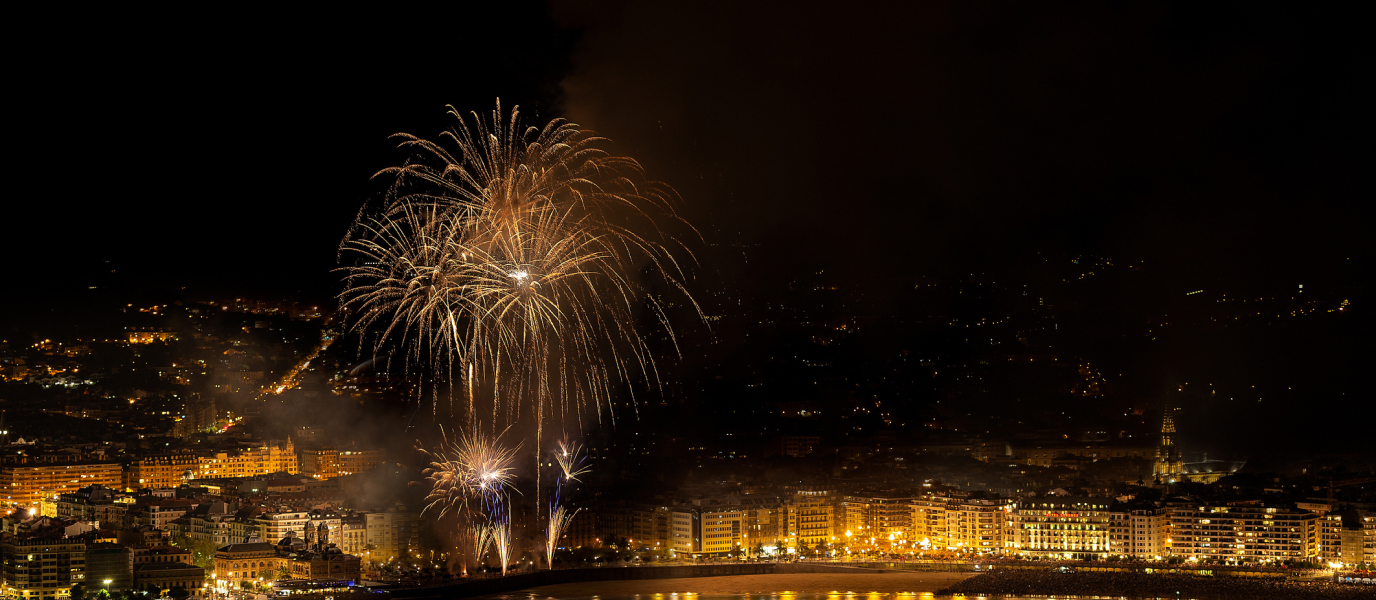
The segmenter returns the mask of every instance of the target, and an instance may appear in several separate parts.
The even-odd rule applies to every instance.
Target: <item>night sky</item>
[[[10,192],[5,203],[6,303],[12,317],[74,299],[92,284],[116,280],[123,290],[187,290],[202,294],[292,295],[327,300],[338,291],[335,248],[360,206],[380,189],[370,175],[403,159],[386,136],[401,131],[432,137],[448,124],[444,105],[479,111],[520,104],[528,123],[562,115],[604,134],[683,196],[683,211],[710,246],[741,248],[750,270],[726,273],[740,293],[765,295],[803,274],[827,271],[839,285],[882,293],[909,288],[921,278],[1023,273],[1042,256],[1099,256],[1150,267],[1163,296],[1203,288],[1262,294],[1299,285],[1369,296],[1370,221],[1369,122],[1369,52],[1358,16],[1329,7],[1164,4],[1003,6],[958,2],[904,11],[835,3],[780,7],[626,2],[483,9],[472,5],[424,11],[180,15],[48,15],[34,22],[10,58]],[[1370,358],[1365,326],[1339,341],[1352,352]]]

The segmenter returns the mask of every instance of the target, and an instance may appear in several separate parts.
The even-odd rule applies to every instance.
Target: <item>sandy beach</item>
[[[865,593],[930,592],[975,575],[971,573],[945,573],[935,572],[913,573],[890,572],[886,573],[835,573],[744,575],[735,576],[593,582],[562,584],[532,588],[522,591],[540,597],[562,598],[597,595],[611,596],[678,593],[719,594],[772,593],[785,591],[814,593],[843,592]]]

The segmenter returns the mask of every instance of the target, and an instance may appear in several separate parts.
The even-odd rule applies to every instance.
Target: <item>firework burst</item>
[[[556,119],[542,129],[521,127],[517,109],[506,119],[499,106],[488,121],[474,114],[468,121],[451,108],[459,124],[435,142],[399,133],[399,147],[413,155],[404,165],[379,172],[393,183],[381,207],[363,212],[340,249],[356,260],[346,271],[341,303],[352,315],[354,329],[370,331],[374,355],[391,345],[406,345],[409,362],[432,365],[437,373],[451,373],[456,362],[467,377],[471,410],[474,384],[493,397],[492,425],[520,418],[526,406],[538,424],[591,406],[600,419],[612,389],[639,379],[658,385],[653,354],[636,322],[639,311],[647,310],[677,347],[664,303],[645,289],[641,274],[648,273],[682,292],[686,274],[675,254],[690,252],[664,229],[670,222],[689,228],[673,211],[674,192],[665,186],[643,181],[640,166],[630,158],[612,156],[599,147],[605,140],[571,123]]]
[[[564,481],[577,482],[579,477],[589,472],[591,468],[584,464],[586,457],[580,444],[566,441],[560,441],[555,452],[555,459],[561,470]]]
[[[430,464],[422,473],[431,484],[431,490],[425,499],[426,505],[422,514],[438,507],[437,518],[441,518],[452,509],[463,509],[469,499],[476,498],[490,506],[500,502],[504,491],[511,486],[514,478],[512,463],[518,448],[510,448],[499,445],[500,435],[491,439],[480,431],[471,431],[460,436],[457,441],[450,441],[446,435],[441,445],[432,451],[417,447],[430,458]]]

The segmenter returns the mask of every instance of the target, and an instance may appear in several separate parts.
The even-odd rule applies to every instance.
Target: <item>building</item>
[[[284,559],[279,557],[274,545],[250,537],[250,541],[226,545],[216,552],[213,569],[214,584],[220,592],[241,588],[246,583],[252,585],[274,580],[280,567],[284,565]]]
[[[300,511],[283,511],[258,515],[254,520],[262,534],[262,539],[271,544],[275,544],[285,537],[292,536],[304,539],[306,526],[311,520],[309,512]]]
[[[291,579],[347,581],[358,581],[361,571],[361,562],[359,557],[342,552],[336,544],[330,543],[330,528],[323,522],[308,530],[305,543],[300,549],[292,548],[285,565]]]
[[[796,491],[787,502],[790,547],[799,548],[803,546],[815,547],[819,544],[830,544],[836,532],[834,519],[835,515],[835,494],[833,490],[818,489]]]
[[[979,499],[960,499],[946,504],[947,549],[980,554],[993,554],[1001,552],[1005,545],[1005,530],[1011,507],[1006,501]]]
[[[209,479],[246,478],[277,473],[297,474],[299,472],[297,455],[292,440],[288,438],[283,442],[268,442],[231,451],[217,452],[199,456],[196,477]]]
[[[803,457],[811,455],[815,447],[821,444],[821,437],[817,436],[780,436],[777,440],[778,446],[776,450],[781,456],[798,457]]]
[[[75,457],[67,455],[41,456],[6,456],[0,464],[0,500],[9,506],[25,508],[37,508],[41,499],[52,498],[93,485],[112,487],[120,486],[122,482],[122,471],[119,462],[92,457]]]
[[[743,524],[744,516],[737,506],[703,508],[700,513],[701,533],[701,553],[714,556],[725,556],[742,547],[744,543],[742,522]]]
[[[260,537],[264,535],[257,523],[251,523],[249,532],[245,530],[237,514],[237,504],[228,504],[219,500],[198,506],[172,523],[180,525],[181,534],[193,540],[213,542],[219,546],[229,544],[232,540],[245,539],[250,535]],[[174,533],[172,537],[177,537]]]
[[[174,589],[184,589],[194,597],[199,597],[207,593],[204,569],[191,564],[179,562],[158,562],[136,565],[134,572],[134,583],[137,588],[144,589],[151,587],[158,589],[165,593]]]
[[[690,555],[701,551],[700,519],[697,511],[689,509],[671,509],[670,514],[670,526],[669,549],[678,554]]]
[[[8,538],[0,543],[0,560],[3,576],[2,588],[5,597],[12,599],[53,600],[70,597],[70,590],[73,585],[87,582],[86,577],[85,554],[86,546],[81,540],[50,535],[37,535],[32,537],[22,538],[17,536]]]
[[[1089,463],[1100,460],[1129,458],[1152,459],[1158,454],[1158,447],[1149,445],[1129,444],[1110,442],[1082,442],[1021,446],[1011,448],[1008,456],[988,458],[979,457],[987,462],[1007,460],[1012,463],[1046,467],[1061,466],[1072,468],[1080,468]]]
[[[135,570],[144,565],[153,564],[170,563],[193,564],[192,551],[182,548],[164,545],[162,546],[141,547],[132,549],[133,561]]]
[[[354,515],[350,514],[340,518],[340,532],[337,543],[344,553],[356,556],[363,556],[368,547],[367,542],[367,527],[366,518],[362,515]]]
[[[888,549],[902,545],[909,541],[913,533],[912,498],[893,495],[843,495],[837,507],[837,534],[838,542],[844,533],[848,547],[854,548],[871,544]]]
[[[165,454],[147,455],[132,459],[124,466],[123,483],[125,490],[132,491],[147,488],[176,488],[186,481],[199,468],[199,458],[192,452],[173,452]]]
[[[1215,559],[1231,562],[1262,563],[1291,559],[1302,560],[1318,559],[1320,549],[1320,527],[1318,515],[1293,509],[1249,506],[1219,506],[1175,505],[1172,509],[1171,554],[1198,560]]]
[[[189,500],[162,498],[137,505],[128,512],[126,520],[137,526],[147,526],[164,531],[168,530],[170,523],[195,508],[195,504]]]
[[[1004,546],[1007,553],[1026,556],[1073,559],[1094,558],[1106,558],[1111,550],[1109,537],[1111,522],[1108,500],[1100,498],[1050,496],[1021,500],[1012,508],[1007,541]]]
[[[88,587],[93,589],[97,586],[113,591],[129,589],[134,585],[133,572],[133,550],[117,544],[98,544],[87,548],[85,555],[86,578],[88,582]],[[108,579],[110,584],[103,584]]]
[[[1158,447],[1153,468],[1153,476],[1162,483],[1169,483],[1180,480],[1183,474],[1183,465],[1179,449],[1175,447],[1174,440],[1176,433],[1174,421],[1174,413],[1180,409],[1174,406],[1168,397],[1163,403],[1163,413],[1160,443]]]
[[[132,328],[127,335],[129,344],[147,344],[155,342],[165,342],[175,337],[175,332],[156,330],[149,328]]]
[[[1376,564],[1376,516],[1361,515],[1363,534],[1363,562],[1369,565]]]
[[[1160,559],[1170,554],[1171,512],[1167,507],[1150,507],[1116,510],[1110,513],[1109,555],[1141,559]]]
[[[374,470],[385,461],[385,450],[339,450],[331,448],[302,450],[299,459],[300,473],[311,478],[325,480]]]
[[[934,494],[925,494],[912,500],[910,504],[911,526],[910,538],[914,547],[923,550],[933,550],[953,548],[954,544],[949,543],[947,532],[947,505],[952,499],[948,497]]]
[[[134,498],[120,495],[110,488],[102,485],[91,485],[72,492],[59,494],[55,504],[56,518],[98,522],[102,528],[117,530],[124,528],[126,524],[125,516]]]
[[[771,496],[749,496],[739,497],[738,501],[743,521],[742,545],[753,555],[762,552],[772,554],[778,551],[778,546],[788,539],[788,509],[779,498]]]
[[[1325,562],[1340,562],[1342,557],[1342,540],[1343,520],[1341,514],[1327,514],[1321,516],[1318,520],[1320,531],[1318,556]]]
[[[367,535],[368,548],[363,557],[367,562],[383,563],[400,557],[419,548],[419,533],[420,519],[416,514],[405,510],[395,508],[384,512],[376,512],[364,513]]]

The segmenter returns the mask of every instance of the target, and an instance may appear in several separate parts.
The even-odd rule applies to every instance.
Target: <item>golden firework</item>
[[[517,109],[505,120],[499,103],[489,122],[474,114],[469,122],[450,107],[459,124],[435,142],[399,133],[399,147],[414,154],[405,164],[379,172],[393,181],[380,209],[362,214],[340,248],[356,260],[346,269],[342,306],[352,314],[353,329],[370,331],[374,356],[390,345],[405,345],[413,362],[430,364],[438,374],[452,373],[455,363],[468,378],[470,423],[474,422],[472,389],[491,390],[493,401],[492,427],[532,414],[541,428],[548,417],[562,417],[590,406],[599,417],[609,405],[611,390],[640,379],[658,385],[654,355],[638,323],[641,310],[664,331],[676,353],[677,345],[664,302],[646,290],[645,275],[683,293],[700,320],[701,312],[682,286],[687,274],[675,254],[692,255],[668,230],[672,224],[693,231],[674,212],[675,195],[669,187],[646,181],[635,160],[610,155],[599,147],[606,140],[561,119],[540,128],[521,128]]]

